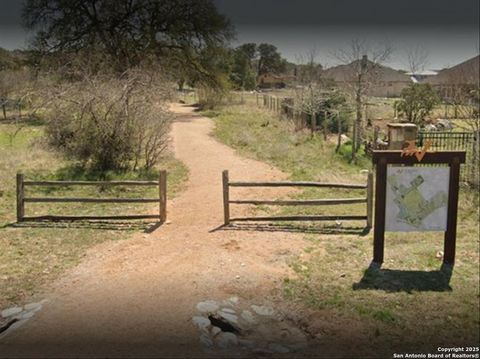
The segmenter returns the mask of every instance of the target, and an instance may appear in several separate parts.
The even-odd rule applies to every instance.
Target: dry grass
[[[45,284],[51,282],[67,269],[79,262],[88,248],[105,241],[126,239],[136,232],[143,231],[152,224],[140,221],[123,223],[81,223],[45,224],[37,225],[26,223],[19,226],[15,224],[15,174],[22,171],[28,179],[97,179],[99,174],[86,172],[46,150],[39,141],[43,133],[43,126],[26,126],[16,137],[11,146],[7,135],[14,125],[0,124],[0,150],[2,154],[0,158],[0,309],[15,304],[22,304],[41,290]],[[34,204],[26,203],[26,215],[61,214],[80,214],[91,215],[157,213],[156,205],[138,205],[124,204],[116,206],[101,204]],[[87,186],[83,187],[58,188],[32,187],[27,189],[29,196],[45,196],[49,195],[62,196],[105,197],[158,197],[158,188],[130,187],[117,187],[111,190]],[[161,167],[168,170],[169,199],[180,190],[187,177],[187,170],[184,165],[170,156],[161,160]],[[107,179],[146,179],[157,178],[157,171],[143,174],[133,173],[106,173]]]

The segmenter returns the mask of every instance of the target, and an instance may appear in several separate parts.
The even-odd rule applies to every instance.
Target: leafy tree
[[[286,60],[282,58],[276,47],[274,45],[268,44],[263,43],[263,44],[258,45],[258,49],[259,57],[257,68],[257,75],[270,74],[268,73],[278,74],[284,72],[286,69]]]
[[[409,122],[418,124],[422,124],[426,116],[428,116],[433,109],[439,102],[439,98],[430,84],[413,84],[401,91],[401,98],[397,106],[399,113],[404,115]]]
[[[30,29],[37,30],[34,45],[43,54],[48,53],[65,54],[90,50],[90,54],[100,52],[107,57],[108,64],[120,73],[139,64],[152,55],[154,59],[161,59],[164,64],[177,64],[178,67],[185,68],[201,77],[203,81],[215,83],[215,79],[210,68],[200,61],[202,52],[207,48],[223,47],[233,35],[232,26],[224,16],[218,13],[212,0],[78,0],[74,1],[64,0],[26,0],[23,11],[24,23]]]
[[[231,57],[228,49],[224,48],[207,48],[202,52],[201,59],[201,63],[215,70],[211,73],[217,86],[213,86],[203,82],[201,77],[198,74],[191,77],[190,81],[193,86],[197,87],[198,91],[198,103],[202,109],[212,109],[221,103],[225,97],[231,85],[229,81],[228,75],[231,71]]]
[[[248,90],[253,90],[256,86],[256,73],[254,69],[254,60],[256,59],[257,51],[257,45],[253,43],[248,43],[240,46],[235,49],[232,54],[233,58],[233,64],[231,74],[231,79],[233,83],[241,89]]]

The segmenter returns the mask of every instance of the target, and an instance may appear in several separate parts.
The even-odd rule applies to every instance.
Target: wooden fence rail
[[[43,220],[118,220],[141,219],[159,219],[161,223],[166,221],[167,213],[166,209],[167,203],[167,172],[163,169],[160,173],[158,181],[29,181],[25,180],[23,174],[18,173],[16,178],[17,218],[17,222]],[[159,203],[159,215],[153,215],[145,214],[133,215],[92,216],[57,216],[50,215],[31,217],[25,216],[25,203]],[[103,198],[69,197],[25,197],[25,186],[159,186],[159,198]]]
[[[224,212],[224,224],[227,225],[234,221],[320,221],[343,220],[366,220],[367,226],[370,229],[372,225],[373,203],[373,174],[369,172],[366,185],[358,184],[326,183],[298,181],[280,182],[231,182],[229,179],[229,174],[228,170],[224,170],[222,174]],[[356,198],[294,200],[257,200],[253,199],[245,200],[230,200],[230,187],[306,187],[329,188],[358,189],[366,189],[366,197]],[[244,217],[230,218],[230,204],[241,204],[284,206],[311,206],[330,205],[355,204],[357,203],[366,203],[366,215],[300,215],[278,216]]]

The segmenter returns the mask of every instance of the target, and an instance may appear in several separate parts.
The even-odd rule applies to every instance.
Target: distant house
[[[290,75],[282,74],[284,75],[266,74],[262,74],[257,77],[257,86],[260,88],[282,88],[286,87],[287,84],[291,83],[295,80],[295,76],[294,75]]]
[[[436,71],[428,70],[424,70],[422,71],[418,71],[414,73],[410,72],[409,72],[405,74],[409,76],[413,83],[420,83],[424,82],[429,78],[433,76],[435,76],[439,73]]]
[[[442,97],[446,99],[451,98],[456,87],[461,86],[476,87],[478,88],[480,80],[480,55],[472,58],[450,68],[444,69],[438,72],[438,74],[425,79],[424,83],[429,83],[435,88]]]
[[[349,87],[355,84],[358,79],[358,74],[363,61],[366,67],[370,67],[367,80],[369,84],[367,91],[367,95],[378,97],[395,97],[399,96],[401,91],[412,83],[411,77],[402,72],[389,67],[376,64],[364,56],[362,60],[357,60],[345,65],[340,65],[326,69],[323,73],[323,78],[333,80],[338,87]]]

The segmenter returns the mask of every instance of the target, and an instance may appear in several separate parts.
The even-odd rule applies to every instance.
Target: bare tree
[[[303,53],[299,54],[295,56],[297,64],[299,64],[297,68],[297,77],[300,84],[304,85],[308,85],[314,83],[320,82],[322,78],[322,72],[323,68],[321,64],[317,61],[318,54],[319,52],[317,48],[312,48]]]
[[[346,98],[345,94],[338,90],[335,90],[324,86],[320,83],[315,83],[308,86],[297,89],[295,96],[294,103],[295,110],[308,115],[311,119],[311,125],[312,135],[317,129],[317,120],[320,116],[320,124],[323,131],[324,138],[326,141],[328,132],[327,127],[330,121],[334,120],[336,118],[338,122],[338,130],[339,136],[341,136],[342,128],[340,113],[346,112]]]
[[[317,116],[323,109],[326,96],[325,90],[317,84],[309,84],[309,86],[300,88],[295,91],[294,105],[295,111],[308,115],[311,119],[311,128],[312,134],[316,131],[317,123]]]
[[[480,170],[480,81],[479,77],[480,57],[473,58],[470,62],[452,73],[447,80],[448,94],[448,101],[454,106],[456,119],[460,118],[463,119],[455,124],[462,129],[473,133],[472,154],[467,158],[468,176],[470,184],[475,188],[479,188],[480,184],[479,172]]]
[[[0,71],[0,103],[2,103],[4,120],[8,122],[11,126],[7,127],[6,131],[9,138],[10,145],[13,145],[15,138],[26,126],[31,119],[34,118],[44,105],[44,101],[39,101],[37,97],[39,91],[42,84],[38,79],[34,77],[30,69],[25,68],[17,70],[6,70]],[[24,106],[28,107],[28,113],[21,113]],[[6,112],[7,106],[11,111],[8,117]]]
[[[409,72],[413,74],[417,74],[423,71],[428,64],[428,60],[429,54],[426,48],[418,45],[417,46],[410,48],[406,51],[406,58]]]
[[[156,164],[167,147],[169,127],[171,122],[171,117],[167,110],[168,84],[164,82],[158,70],[139,68],[130,70],[120,78],[102,75],[88,76],[83,81],[58,83],[55,87],[46,88],[44,97],[52,99],[47,108],[49,112],[46,133],[50,145],[61,151],[70,159],[79,161],[85,165],[103,171],[109,170],[130,169],[136,170],[140,164],[148,171]]]
[[[392,48],[387,44],[372,46],[363,40],[353,39],[348,48],[334,52],[333,56],[338,60],[345,64],[343,76],[344,82],[349,91],[354,98],[356,116],[353,127],[352,162],[356,157],[356,153],[364,139],[364,127],[362,115],[365,99],[371,86],[378,82],[379,72],[381,66],[390,56],[392,52]]]

